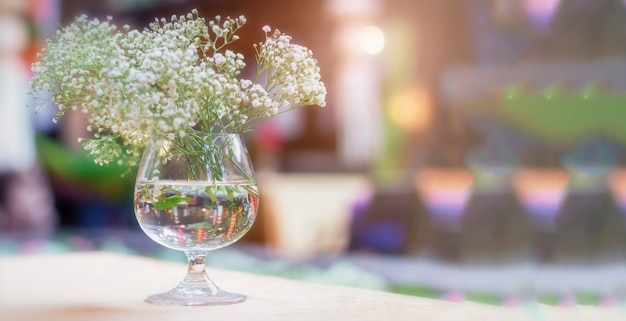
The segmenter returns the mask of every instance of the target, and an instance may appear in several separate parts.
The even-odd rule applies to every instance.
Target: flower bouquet
[[[32,87],[36,96],[41,92],[49,92],[53,103],[60,109],[55,120],[69,111],[87,112],[92,136],[81,138],[82,145],[99,165],[115,162],[129,166],[139,165],[135,186],[134,203],[136,217],[143,231],[156,242],[172,249],[184,251],[189,261],[188,274],[178,286],[167,292],[147,297],[149,303],[174,305],[204,305],[242,302],[246,296],[221,290],[206,275],[204,265],[206,252],[234,243],[250,229],[256,215],[259,197],[253,169],[240,135],[253,129],[255,125],[273,116],[302,106],[315,105],[324,106],[326,91],[317,62],[308,48],[291,43],[291,37],[269,27],[264,27],[265,41],[255,45],[256,71],[252,80],[241,76],[246,65],[244,56],[229,49],[229,45],[238,39],[237,31],[247,22],[244,16],[222,19],[219,15],[208,23],[194,10],[187,15],[157,20],[141,31],[125,26],[119,31],[109,17],[105,22],[80,16],[72,24],[59,30],[54,40],[47,41],[33,68]]]
[[[312,51],[302,46],[290,43],[291,37],[267,26],[263,27],[266,41],[254,45],[257,68],[253,80],[241,77],[246,63],[243,55],[229,49],[229,45],[238,39],[237,31],[246,23],[245,17],[229,18],[216,17],[208,23],[194,10],[185,16],[172,16],[170,21],[158,18],[144,30],[135,30],[126,25],[119,31],[109,16],[106,21],[80,16],[70,25],[59,30],[53,40],[48,40],[32,66],[33,76],[31,84],[35,98],[48,97],[39,93],[51,93],[52,101],[59,111],[55,120],[70,110],[89,113],[88,130],[93,133],[93,137],[80,138],[83,146],[98,164],[104,165],[114,161],[131,166],[137,164],[149,140],[166,140],[182,154],[194,154],[194,147],[180,143],[183,137],[188,142],[210,133],[240,134],[252,130],[260,121],[301,106],[314,105],[324,106],[326,91],[317,62],[312,56]],[[36,108],[45,106],[45,102]]]

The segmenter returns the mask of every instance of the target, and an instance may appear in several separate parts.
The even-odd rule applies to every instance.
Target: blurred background
[[[132,203],[133,175],[121,177],[121,168],[96,166],[83,152],[76,139],[84,135],[84,120],[75,115],[53,124],[54,106],[36,115],[27,94],[31,65],[44,41],[82,12],[92,17],[114,16],[114,24],[143,28],[157,17],[185,14],[195,7],[204,17],[245,15],[248,21],[235,48],[253,60],[252,44],[263,40],[262,26],[269,25],[293,36],[293,42],[312,48],[328,90],[327,107],[307,107],[270,120],[245,137],[257,172],[261,196],[260,211],[253,229],[240,243],[209,255],[209,264],[220,267],[453,300],[469,300],[508,305],[532,296],[551,304],[579,303],[605,305],[626,304],[626,35],[626,0],[265,0],[118,0],[96,1],[64,0],[0,0],[0,255],[97,250],[117,251],[183,261],[185,255],[156,245],[141,232],[135,220]]]

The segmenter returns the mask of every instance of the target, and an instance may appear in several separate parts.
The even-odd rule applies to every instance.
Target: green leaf
[[[201,229],[202,228],[211,230],[213,226],[207,222],[201,222],[197,223],[189,224],[188,223],[187,228],[197,229]]]
[[[186,202],[193,200],[194,199],[190,197],[174,196],[175,197],[164,198],[153,204],[154,208],[157,210],[162,210],[166,209],[171,208],[181,203]]]
[[[217,187],[213,186],[207,186],[205,190],[205,194],[208,196],[212,203],[215,203],[217,198]]]

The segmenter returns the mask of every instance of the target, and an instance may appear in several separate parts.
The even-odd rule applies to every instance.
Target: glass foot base
[[[199,293],[194,293],[182,292],[177,289],[174,289],[170,291],[149,296],[144,300],[148,303],[160,305],[181,306],[197,306],[220,305],[239,303],[245,301],[246,296],[241,294],[227,292],[220,289],[217,293],[209,293],[202,291]]]
[[[174,288],[170,291],[149,296],[145,301],[152,304],[176,306],[196,306],[219,305],[239,303],[245,301],[246,297],[244,295],[225,291],[218,287],[207,275],[205,269],[205,253],[189,251],[185,252],[189,262],[189,266],[186,277]]]

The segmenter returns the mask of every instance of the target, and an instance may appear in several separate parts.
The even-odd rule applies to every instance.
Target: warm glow
[[[447,168],[443,169],[425,168],[419,171],[414,178],[414,182],[417,189],[424,195],[447,190],[454,190],[456,191],[469,190],[473,184],[474,176],[471,171],[463,169],[453,169]]]
[[[552,219],[559,211],[567,193],[567,187],[569,180],[569,175],[564,170],[558,169],[520,169],[516,174],[514,180],[515,186],[519,199],[527,210],[534,216]]]
[[[620,168],[614,168],[609,174],[607,178],[608,184],[610,188],[613,197],[615,201],[621,210],[626,214],[626,169]]]
[[[473,175],[470,171],[462,169],[421,169],[414,178],[414,186],[428,209],[435,215],[444,219],[458,220],[464,211],[467,203],[471,195],[471,189],[474,179]]]
[[[419,132],[424,130],[430,121],[431,115],[431,102],[427,92],[422,87],[415,87],[401,93],[393,98],[390,105],[390,115],[392,122],[404,129],[411,132]]]
[[[379,54],[383,50],[385,43],[385,38],[383,33],[381,29],[375,26],[371,25],[362,28],[359,33],[359,47],[366,53],[371,55],[375,55]]]

